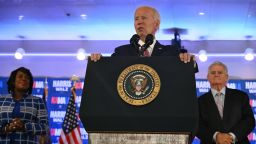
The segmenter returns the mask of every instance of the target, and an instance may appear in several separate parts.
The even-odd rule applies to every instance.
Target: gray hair
[[[209,73],[211,68],[215,65],[218,65],[223,67],[226,74],[228,74],[228,70],[227,66],[223,63],[219,61],[216,61],[212,63],[208,68],[208,73]]]
[[[160,16],[160,15],[158,11],[154,8],[149,6],[140,6],[142,7],[138,7],[135,12],[135,14],[137,10],[141,8],[143,8],[150,9],[153,13],[154,14],[153,17],[155,21],[159,21],[160,24],[160,19],[161,21]]]

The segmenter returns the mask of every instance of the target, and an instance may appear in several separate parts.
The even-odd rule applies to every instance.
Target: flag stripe
[[[73,132],[72,132],[68,134],[69,142],[71,144],[75,144],[73,137]],[[74,136],[74,138],[75,138],[75,137]]]
[[[62,144],[82,144],[81,134],[80,132],[80,128],[78,122],[78,116],[76,114],[75,97],[72,95],[69,100],[69,101],[66,112],[62,126],[62,130],[61,135],[59,139],[59,143]]]
[[[69,135],[65,135],[66,138],[68,143],[70,143],[70,139]]]
[[[81,135],[80,131],[80,127],[77,127],[74,132],[75,132],[76,136],[76,137],[80,137]],[[79,138],[77,139],[78,143],[82,143],[81,138]]]
[[[67,144],[67,140],[65,135],[63,131],[61,133],[61,138],[59,140],[61,141],[58,143],[63,144]]]
[[[75,132],[75,128],[72,133],[71,133],[74,139],[72,140],[76,143],[78,143],[78,141],[76,137],[77,137]]]

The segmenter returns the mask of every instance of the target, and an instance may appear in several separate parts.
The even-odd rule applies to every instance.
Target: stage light
[[[200,12],[199,11],[198,15],[202,16],[206,14],[204,12]]]
[[[25,53],[25,50],[22,48],[18,48],[15,53],[14,55],[16,59],[20,60],[21,59],[22,59]]]
[[[77,59],[80,60],[84,60],[86,57],[85,53],[86,55],[86,53],[84,49],[83,48],[79,48],[77,52]]]
[[[250,61],[252,61],[254,59],[254,55],[253,50],[252,48],[247,48],[245,51],[245,57],[244,55],[245,60]]]
[[[206,51],[204,50],[200,50],[199,53],[199,60],[203,62],[207,61],[208,57],[207,59]]]
[[[87,15],[86,14],[82,14],[80,15],[81,19],[86,20],[87,19]]]
[[[24,16],[25,15],[19,15],[18,20],[21,20],[19,21],[23,20]]]

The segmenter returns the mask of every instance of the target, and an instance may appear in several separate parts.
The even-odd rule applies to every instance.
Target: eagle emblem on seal
[[[143,75],[139,74],[134,76],[131,78],[132,91],[136,96],[140,96],[141,94],[145,94],[145,93],[149,88],[149,86],[147,86],[148,78]]]
[[[127,103],[136,106],[140,106],[145,105],[151,102],[157,97],[160,90],[161,84],[160,78],[157,72],[151,67],[147,65],[143,64],[135,64],[125,68],[120,74],[117,81],[117,89],[118,93],[122,100],[123,100]]]

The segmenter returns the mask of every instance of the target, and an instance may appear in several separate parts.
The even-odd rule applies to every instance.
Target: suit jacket
[[[180,52],[180,51],[177,47],[170,45],[163,45],[156,41],[154,48],[152,52],[151,56],[178,56]],[[126,44],[128,45],[123,45],[116,48],[115,49],[114,54],[113,52],[112,56],[140,56],[139,49],[134,47],[132,44]],[[198,67],[196,62],[195,65],[194,69],[195,73],[198,72]]]
[[[179,55],[179,51],[176,47],[169,45],[163,45],[161,44],[157,41],[156,41],[153,51],[151,55],[152,56],[177,56]],[[132,44],[126,44],[128,45],[123,45],[116,48],[115,49],[114,54],[113,52],[112,56],[137,56],[141,55],[139,53],[139,49],[134,47]]]
[[[255,121],[252,109],[249,103],[249,99],[248,95],[244,92],[239,90],[226,88],[223,115],[223,119],[222,120],[216,105],[211,91],[204,94],[198,98],[199,112],[199,128],[196,136],[200,139],[202,144],[209,144],[213,143],[213,136],[216,131],[222,132],[226,133],[231,132],[235,134],[238,141],[236,144],[249,144],[249,139],[248,141],[247,135],[254,129],[255,125]]]

